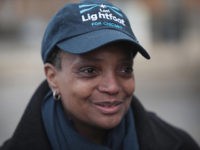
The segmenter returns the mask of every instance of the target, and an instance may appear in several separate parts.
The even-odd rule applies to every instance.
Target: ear
[[[58,88],[57,83],[57,76],[58,72],[56,68],[51,64],[50,63],[46,63],[45,65],[44,63],[44,69],[45,75],[49,85],[52,90],[55,89],[57,89]]]

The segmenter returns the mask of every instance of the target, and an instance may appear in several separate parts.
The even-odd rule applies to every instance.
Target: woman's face
[[[132,70],[133,63],[133,59],[128,50],[113,44],[98,49],[94,51],[81,55],[77,55],[65,53],[61,55],[62,63],[62,69],[56,71],[55,80],[56,78],[56,86],[61,95],[64,108],[67,114],[69,115],[76,125],[88,126],[103,129],[109,129],[114,127],[119,124],[119,123],[127,111],[129,107],[131,101],[132,95],[135,89],[134,76]]]

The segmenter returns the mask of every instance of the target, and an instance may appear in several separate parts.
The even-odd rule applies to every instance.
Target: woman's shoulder
[[[38,88],[37,88],[28,104],[16,129],[12,137],[5,142],[0,149],[1,150],[19,150],[17,149],[23,150],[27,149],[32,150],[36,150],[34,149],[41,150],[47,150],[51,149],[50,146],[48,139],[44,130],[44,127],[42,122],[41,111],[41,105],[43,97],[45,96],[49,89],[47,82],[48,81],[43,81]]]
[[[194,150],[198,150],[200,149],[197,144],[191,136],[185,131],[169,123],[163,119],[161,118],[156,114],[152,112],[146,110],[140,102],[136,97],[133,97],[132,108],[134,111],[135,122],[139,140],[142,143],[147,143],[146,145],[147,149],[160,149],[164,150],[171,149],[176,147],[176,150],[180,149],[183,150],[189,150],[193,149]],[[152,143],[156,143],[153,146]]]

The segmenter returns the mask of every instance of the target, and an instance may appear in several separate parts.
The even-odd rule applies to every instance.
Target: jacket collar
[[[141,150],[170,150],[176,150],[180,148],[181,142],[179,138],[171,131],[173,131],[172,128],[163,121],[157,117],[154,113],[148,112],[145,109],[139,101],[134,95],[133,97],[131,107],[133,108],[135,120],[137,134],[140,147]]]

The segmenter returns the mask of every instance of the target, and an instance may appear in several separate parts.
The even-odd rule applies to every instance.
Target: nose
[[[109,73],[103,76],[102,77],[102,78],[99,84],[98,88],[100,92],[106,93],[110,95],[117,95],[119,93],[120,89],[120,85],[118,80],[115,74],[113,73]]]

